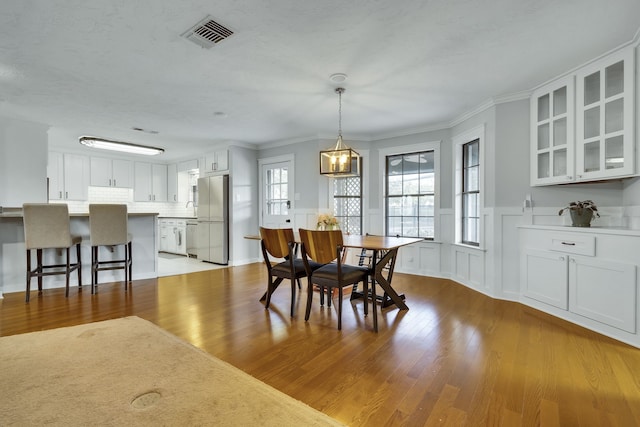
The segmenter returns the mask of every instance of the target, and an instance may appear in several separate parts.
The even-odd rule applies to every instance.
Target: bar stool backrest
[[[61,248],[67,248],[73,245],[70,230],[70,220],[67,204],[61,204],[25,203],[23,206],[23,213],[25,244],[27,250],[32,249]]]
[[[128,217],[126,204],[89,204],[90,234],[91,246],[99,246],[120,245],[128,243]]]

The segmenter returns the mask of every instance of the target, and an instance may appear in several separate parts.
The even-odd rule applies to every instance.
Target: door
[[[270,163],[266,161],[261,165],[260,187],[261,207],[262,216],[261,221],[261,225],[268,228],[293,228],[292,217],[291,219],[292,205],[291,196],[293,193],[293,160],[288,160]]]

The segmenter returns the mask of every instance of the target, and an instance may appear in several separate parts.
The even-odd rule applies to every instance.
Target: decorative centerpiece
[[[339,223],[335,216],[331,214],[319,214],[317,221],[317,230],[339,230]]]
[[[565,210],[569,211],[572,221],[572,226],[577,227],[589,227],[594,216],[596,217],[600,217],[597,207],[593,201],[589,200],[582,201],[570,202],[569,205],[563,208],[559,211],[559,215],[563,214]]]

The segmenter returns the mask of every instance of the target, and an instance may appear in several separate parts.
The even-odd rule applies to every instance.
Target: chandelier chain
[[[342,136],[342,101],[341,101],[343,89],[341,90],[337,90],[339,95],[339,131],[338,133],[341,138]]]

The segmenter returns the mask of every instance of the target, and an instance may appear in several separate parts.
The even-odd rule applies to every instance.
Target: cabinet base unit
[[[640,262],[637,250],[640,245],[640,230],[595,228],[583,229],[555,226],[520,226],[520,272],[521,300],[524,304],[640,348],[640,307],[637,296],[639,284],[638,269]]]
[[[636,265],[590,259],[586,260],[577,257],[571,259],[570,268],[569,295],[571,296],[568,309],[572,312],[631,333],[636,333]]]

